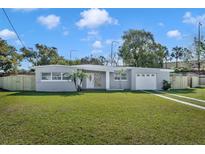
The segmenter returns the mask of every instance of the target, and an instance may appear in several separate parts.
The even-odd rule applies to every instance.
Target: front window
[[[63,73],[62,76],[62,80],[71,80],[70,74],[68,73]]]
[[[42,80],[51,80],[51,73],[42,73]]]
[[[114,80],[117,81],[126,81],[127,79],[127,74],[128,73],[124,72],[119,73],[121,72],[115,72],[114,75]]]
[[[116,72],[115,72],[114,76],[114,80],[119,81],[120,81],[120,74]]]
[[[61,73],[59,72],[53,72],[52,75],[52,80],[61,80]]]
[[[121,80],[127,80],[127,72],[126,74],[125,72],[121,74]]]

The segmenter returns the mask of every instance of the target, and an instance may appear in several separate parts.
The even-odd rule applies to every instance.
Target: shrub
[[[163,81],[163,85],[162,89],[165,90],[167,90],[171,88],[171,85],[168,81],[164,80]]]

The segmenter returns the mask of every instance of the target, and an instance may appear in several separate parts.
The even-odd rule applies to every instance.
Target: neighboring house
[[[165,69],[151,68],[129,67],[115,67],[111,66],[93,65],[77,65],[73,66],[57,65],[47,65],[43,66],[35,66],[36,82],[36,91],[76,91],[74,84],[69,77],[72,73],[78,70],[84,70],[88,74],[87,78],[83,80],[82,87],[84,89],[96,89],[117,90],[121,89],[132,90],[154,90],[158,89],[159,91],[162,87],[163,81],[164,80],[170,81],[170,73],[173,70]],[[121,71],[121,73],[118,72]]]

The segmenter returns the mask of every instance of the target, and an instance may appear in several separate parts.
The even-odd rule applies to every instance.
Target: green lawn
[[[70,93],[47,93],[25,92],[0,92],[0,144],[205,144],[205,111],[195,108],[163,99],[159,97],[149,94],[137,92],[92,92]]]
[[[168,94],[175,94],[188,97],[194,98],[202,100],[205,100],[205,88],[189,88],[191,89],[186,89],[172,90],[168,91],[165,93],[163,93],[163,95],[174,98],[179,100],[186,101],[187,101],[194,104],[202,106],[205,106],[205,103],[204,102],[200,102],[195,100],[191,100],[187,98],[183,98],[171,95]],[[160,94],[162,94],[161,92]]]
[[[172,93],[176,94],[190,97],[200,99],[205,100],[205,88],[191,88],[189,89],[183,89],[179,90],[181,89],[177,90],[171,90],[170,93]]]

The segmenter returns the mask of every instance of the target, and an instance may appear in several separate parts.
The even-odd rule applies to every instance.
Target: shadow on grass
[[[172,93],[183,94],[196,93],[196,89],[174,89],[166,92]]]
[[[126,94],[127,93],[140,94],[144,93],[142,94],[149,94],[142,91],[138,91],[122,90],[111,91],[101,90],[89,90],[89,91],[73,92],[39,92],[33,91],[29,92],[23,91],[13,92],[9,94],[6,95],[9,96],[42,96],[40,97],[45,96],[61,96],[65,97],[72,96],[78,96],[86,94],[109,94],[118,93],[122,93]]]
[[[84,94],[80,92],[37,92],[33,91],[31,92],[20,91],[18,92],[13,93],[6,95],[9,96],[65,96],[63,97],[72,96],[78,96]]]

